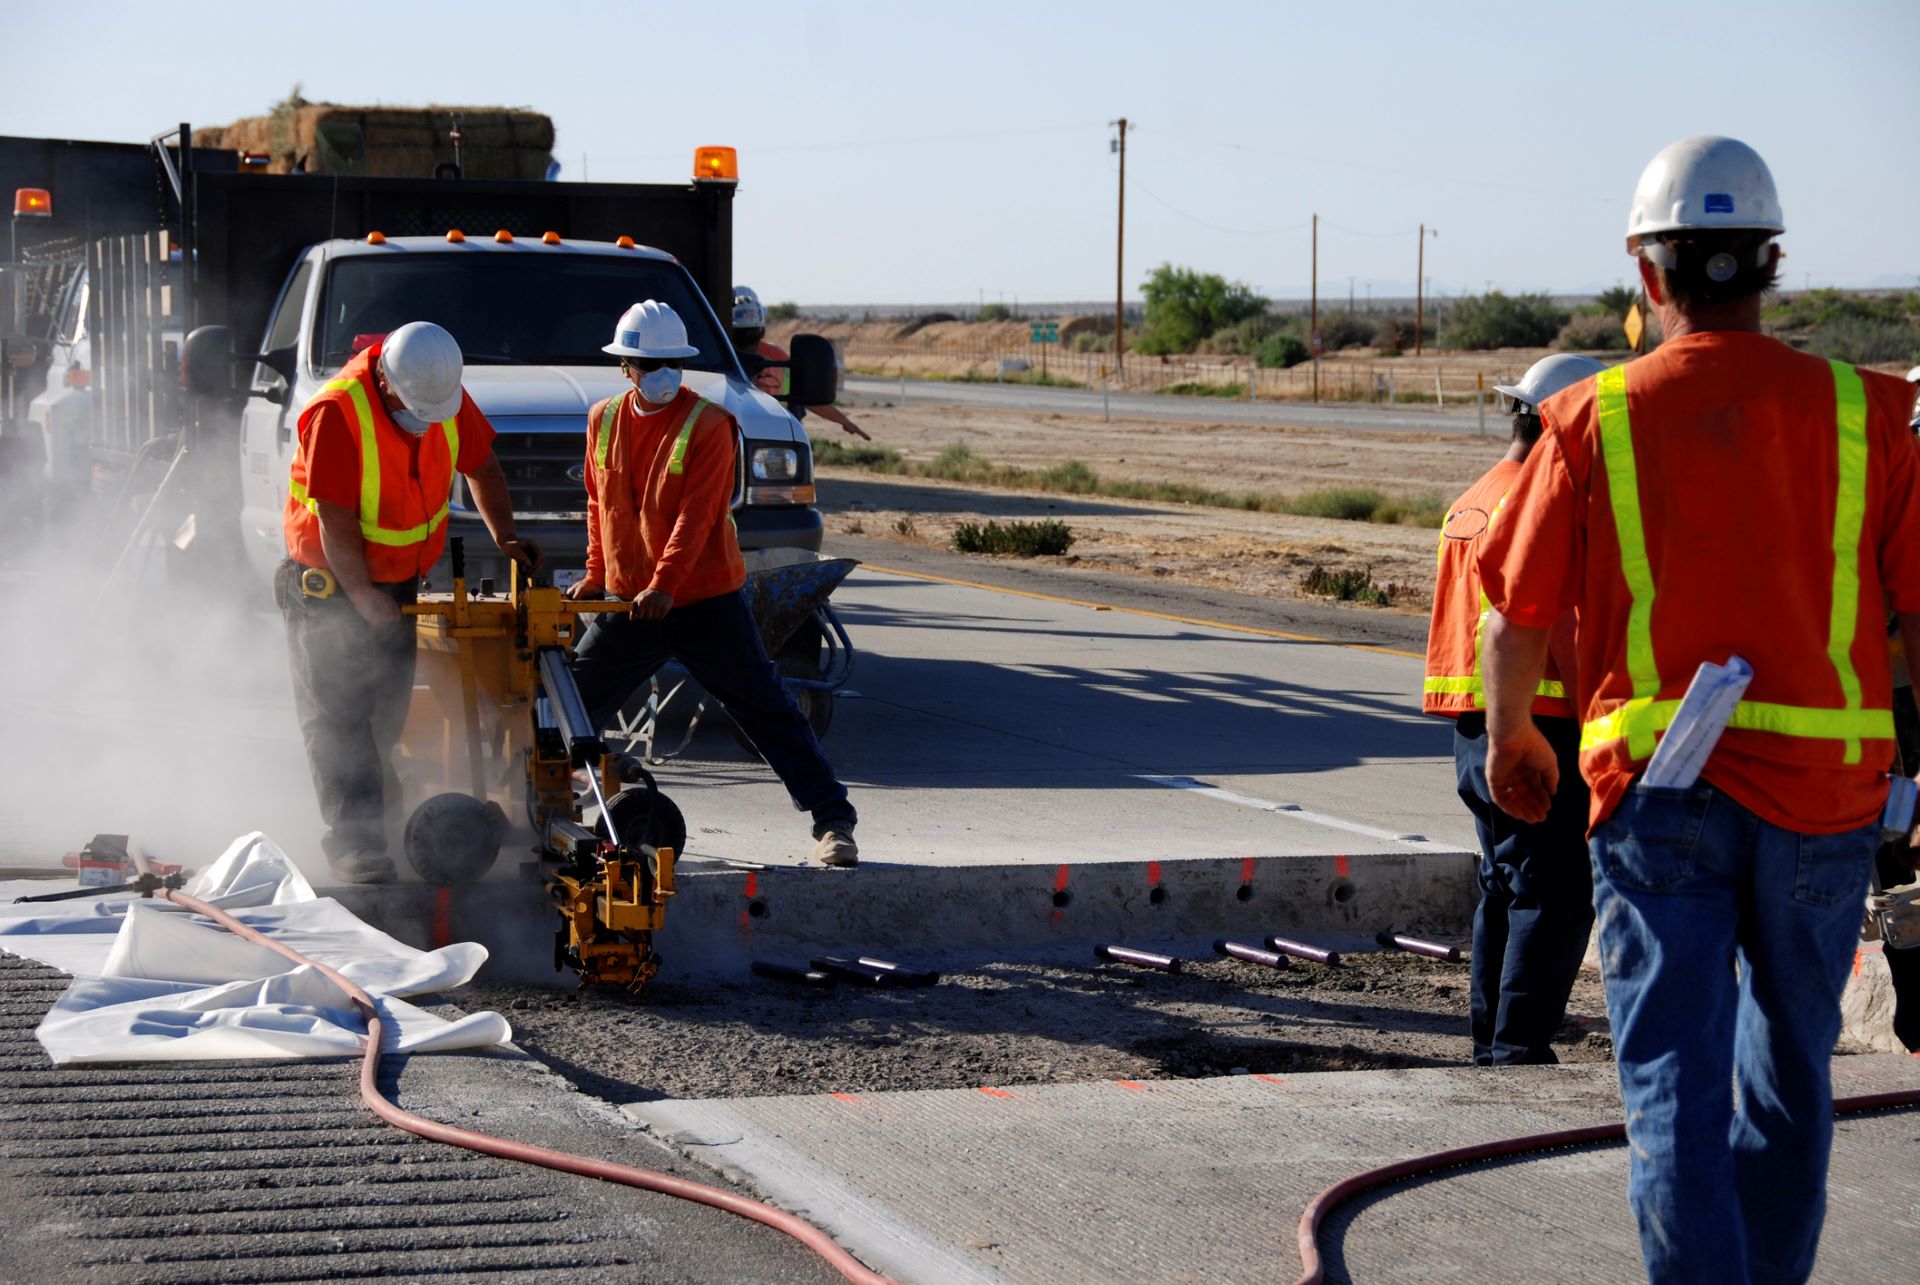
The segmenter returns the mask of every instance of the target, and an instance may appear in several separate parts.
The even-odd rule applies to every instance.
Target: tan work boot
[[[387,855],[363,850],[355,850],[339,856],[328,856],[328,863],[331,874],[342,883],[355,884],[391,883],[397,876],[395,865]]]
[[[813,861],[827,867],[853,867],[858,865],[858,848],[850,828],[833,827],[826,830],[818,837],[813,853]]]

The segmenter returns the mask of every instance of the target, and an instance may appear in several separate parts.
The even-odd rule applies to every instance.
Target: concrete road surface
[[[1286,426],[1325,427],[1394,431],[1472,434],[1478,422],[1471,405],[1460,409],[1418,409],[1352,404],[1310,404],[1295,402],[1249,402],[1231,399],[1148,394],[1112,394],[1109,412],[1121,418]],[[900,404],[949,405],[1016,411],[1086,415],[1101,415],[1104,401],[1099,391],[1018,384],[983,384],[848,377],[844,383],[848,405]],[[1500,418],[1490,404],[1487,412],[1490,422]]]

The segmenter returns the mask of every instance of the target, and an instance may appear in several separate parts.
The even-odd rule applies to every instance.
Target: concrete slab
[[[830,1227],[845,1243],[904,1280],[986,1279],[1019,1282],[1114,1280],[1266,1281],[1298,1272],[1295,1229],[1301,1208],[1322,1188],[1355,1171],[1450,1146],[1617,1120],[1620,1108],[1610,1067],[1365,1072],[776,1098],[638,1103],[621,1109],[659,1135]],[[1378,1197],[1343,1217],[1322,1242],[1334,1252],[1335,1278],[1623,1281],[1641,1272],[1625,1194],[1626,1152],[1617,1146],[1541,1161],[1463,1170]],[[1894,1280],[1912,1237],[1919,1143],[1909,1114],[1844,1125],[1835,1148],[1830,1219],[1819,1279]],[[1841,1094],[1920,1088],[1920,1062],[1905,1056],[1838,1058],[1835,1081]]]

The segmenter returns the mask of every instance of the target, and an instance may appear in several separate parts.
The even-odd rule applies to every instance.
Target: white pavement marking
[[[1400,844],[1425,851],[1455,853],[1458,848],[1411,834],[1397,834],[1378,828],[1310,811],[1293,804],[1280,804],[1214,786],[1187,776],[1141,775],[1139,779],[1171,788],[1201,795],[1276,815]]]
[[[1008,1285],[1005,1278],[956,1254],[954,1250],[892,1210],[856,1191],[837,1173],[779,1141],[772,1131],[757,1128],[719,1103],[671,1100],[622,1106],[622,1112],[683,1151],[723,1172],[734,1171],[747,1176],[768,1198],[822,1228],[868,1264],[906,1282],[954,1282],[958,1285]]]

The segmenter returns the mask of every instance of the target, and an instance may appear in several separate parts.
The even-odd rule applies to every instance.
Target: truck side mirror
[[[234,355],[231,330],[224,326],[211,325],[198,327],[188,334],[182,346],[180,360],[182,384],[189,392],[202,396],[223,396],[232,394]]]
[[[795,334],[790,341],[790,387],[786,401],[803,406],[830,405],[837,397],[838,367],[832,343],[825,337],[811,334]]]
[[[246,360],[257,361],[276,373],[290,387],[293,382],[296,364],[296,348],[293,344],[261,353]]]

